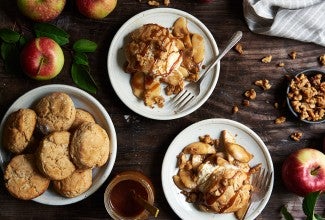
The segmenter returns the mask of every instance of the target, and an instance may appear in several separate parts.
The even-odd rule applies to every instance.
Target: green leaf
[[[16,46],[14,44],[3,42],[1,45],[1,58],[4,60],[6,60],[10,55],[12,48],[12,47]]]
[[[315,219],[318,220],[323,220],[325,219],[321,216],[317,214],[314,214]]]
[[[77,52],[73,54],[75,55],[74,56],[73,58],[75,63],[81,65],[89,66],[88,58],[86,54],[85,53],[81,53]]]
[[[321,193],[320,191],[316,191],[318,192],[313,192],[306,195],[303,200],[303,210],[306,216],[307,216],[307,220],[311,220],[316,219],[314,215],[314,209],[318,198]]]
[[[21,34],[20,36],[20,34],[7,28],[2,28],[4,29],[0,29],[0,37],[4,42],[9,43],[15,43],[19,41],[20,39]]]
[[[73,46],[73,50],[77,52],[94,52],[97,48],[97,44],[95,42],[85,39],[80,39],[74,43]]]
[[[62,29],[55,26],[51,24],[47,23],[36,23],[34,26],[35,33],[37,37],[47,37],[51,38],[55,41],[61,46],[66,44],[69,43],[69,34]]]
[[[3,42],[1,45],[1,56],[4,61],[5,67],[6,72],[17,74],[21,72],[21,69],[19,63],[20,63],[19,50],[16,44],[11,43],[7,43]]]
[[[294,220],[293,216],[289,213],[286,207],[287,206],[282,206],[281,209],[281,213],[286,220]]]
[[[71,73],[73,81],[81,88],[89,92],[94,94],[97,92],[97,88],[95,83],[91,76],[90,75],[89,70],[90,69],[85,66],[76,64],[77,63],[73,63],[71,69]]]
[[[27,42],[27,40],[22,34],[19,40],[19,46],[22,48]]]

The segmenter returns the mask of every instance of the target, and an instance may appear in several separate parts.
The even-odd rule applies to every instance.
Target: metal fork
[[[272,172],[266,171],[265,169],[261,169],[261,170],[254,174],[253,175],[251,183],[253,187],[253,192],[252,192],[250,200],[246,210],[244,213],[245,213],[241,219],[245,219],[245,218],[249,212],[250,209],[253,203],[262,200],[264,197],[266,192],[268,191],[272,177]]]
[[[218,55],[213,63],[209,65],[207,69],[202,73],[198,81],[196,82],[192,82],[186,85],[183,91],[178,94],[171,99],[171,100],[174,104],[176,111],[180,111],[189,103],[196,97],[200,94],[200,86],[207,73],[213,68],[236,43],[240,40],[242,36],[242,31],[238,31],[233,34],[233,35],[226,45],[226,46],[222,52]]]

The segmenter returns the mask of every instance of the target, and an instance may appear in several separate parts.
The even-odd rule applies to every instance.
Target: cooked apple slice
[[[194,33],[192,36],[193,55],[194,62],[198,64],[202,62],[204,58],[205,48],[204,43],[204,39],[201,35],[197,34]]]
[[[144,79],[145,77],[143,73],[142,72],[138,72],[134,74],[133,74],[131,78],[131,84],[132,90],[134,95],[139,98],[142,99],[144,94]]]
[[[225,145],[225,149],[230,155],[234,157],[234,159],[244,163],[248,163],[253,157],[253,155],[248,152],[245,148],[240,145],[239,144],[226,142]]]
[[[190,170],[180,169],[178,174],[181,180],[185,187],[190,188],[188,189],[192,189],[196,188],[197,184],[196,183],[193,179],[192,176],[192,172]]]
[[[200,142],[194,142],[188,145],[183,149],[183,153],[188,154],[212,154],[216,153],[216,149],[211,145],[206,143]]]

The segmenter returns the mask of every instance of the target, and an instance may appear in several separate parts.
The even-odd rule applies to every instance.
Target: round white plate
[[[255,219],[261,212],[269,200],[273,188],[274,174],[272,159],[266,146],[256,133],[244,125],[234,121],[226,119],[208,119],[196,123],[186,128],[179,134],[175,138],[170,145],[165,155],[162,166],[162,172],[161,174],[163,190],[169,204],[177,215],[182,219],[186,220],[189,219],[203,219],[226,220],[236,220],[234,213],[226,214],[217,214],[201,212],[190,203],[186,202],[184,196],[174,183],[172,177],[177,174],[178,170],[177,165],[177,156],[186,145],[198,140],[198,137],[208,134],[213,138],[219,138],[222,130],[226,130],[236,137],[236,143],[237,143],[245,147],[248,151],[254,155],[254,157],[250,162],[251,167],[252,166],[262,162],[262,167],[268,171],[272,172],[272,177],[269,188],[265,195],[264,199],[252,205],[251,210],[250,210],[246,219]]]
[[[65,85],[53,84],[39,87],[28,92],[16,100],[8,110],[2,120],[0,127],[0,141],[2,138],[2,133],[4,124],[9,114],[21,108],[30,108],[41,98],[53,92],[64,92],[70,96],[77,108],[81,108],[91,113],[94,117],[97,123],[103,127],[108,133],[110,140],[110,154],[109,161],[102,167],[93,169],[93,184],[85,193],[73,198],[66,198],[61,196],[50,188],[43,194],[33,200],[40,203],[50,205],[64,205],[77,202],[86,198],[92,194],[102,185],[109,175],[115,162],[117,150],[117,141],[115,129],[110,117],[105,109],[95,98],[84,91],[74,87]],[[0,164],[3,172],[4,171],[6,164],[10,161],[11,155],[2,147],[2,140],[0,143]]]
[[[193,33],[197,33],[203,36],[205,40],[205,58],[202,64],[207,66],[218,55],[218,47],[212,35],[206,26],[195,17],[183,11],[170,8],[155,8],[139,13],[127,21],[118,31],[112,40],[108,54],[107,65],[109,78],[113,88],[118,96],[126,106],[135,112],[145,117],[158,120],[167,120],[179,118],[188,115],[200,107],[209,97],[216,86],[219,75],[220,67],[220,63],[208,74],[202,83],[202,91],[200,95],[181,111],[176,113],[171,105],[168,106],[167,103],[171,96],[164,96],[166,101],[165,106],[162,108],[155,107],[154,109],[144,105],[144,102],[133,95],[130,83],[130,75],[124,71],[124,66],[126,61],[123,50],[124,45],[128,42],[128,36],[131,32],[145,24],[151,23],[155,23],[168,28],[172,27],[174,23],[179,17],[187,18],[189,31]],[[164,95],[164,91],[161,91],[162,95]]]

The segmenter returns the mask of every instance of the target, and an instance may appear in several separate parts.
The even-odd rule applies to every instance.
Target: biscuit
[[[74,121],[76,112],[74,104],[71,98],[66,93],[58,92],[54,92],[44,97],[39,100],[35,107],[35,111],[37,115],[37,127],[42,133],[46,135],[54,131],[64,131],[69,129]]]
[[[77,108],[76,111],[75,119],[70,129],[70,130],[74,130],[82,124],[82,123],[87,122],[95,122],[95,120],[93,116],[87,111],[79,108]]]
[[[7,189],[14,197],[25,200],[29,200],[35,198],[40,195],[46,191],[50,183],[49,179],[40,174],[34,162],[34,158],[33,154],[26,154],[24,155],[18,155],[12,158],[5,170],[4,175],[5,185]]]
[[[53,181],[53,186],[56,191],[63,196],[71,198],[71,197],[75,197],[83,193],[89,189],[92,184],[92,171],[91,169],[88,169],[84,170],[76,170],[73,174],[66,178],[62,180],[57,181]]]
[[[60,180],[65,178],[71,175],[75,171],[75,166],[70,159],[69,152],[70,133],[66,131],[62,131],[60,132],[54,132],[45,137],[41,142],[37,151],[36,155],[37,165],[40,171],[47,177],[52,180]]]
[[[110,147],[110,143],[108,135],[104,129],[99,125],[95,123],[91,122],[86,122],[76,129],[76,130],[72,136],[70,144],[70,155],[74,163],[78,168],[83,169],[98,167],[103,165],[107,162],[109,155]]]
[[[3,138],[2,142],[4,147],[11,152],[16,154],[21,153],[24,151],[31,139],[35,128],[36,122],[36,113],[31,109],[19,109],[9,115],[4,126],[3,134]]]

